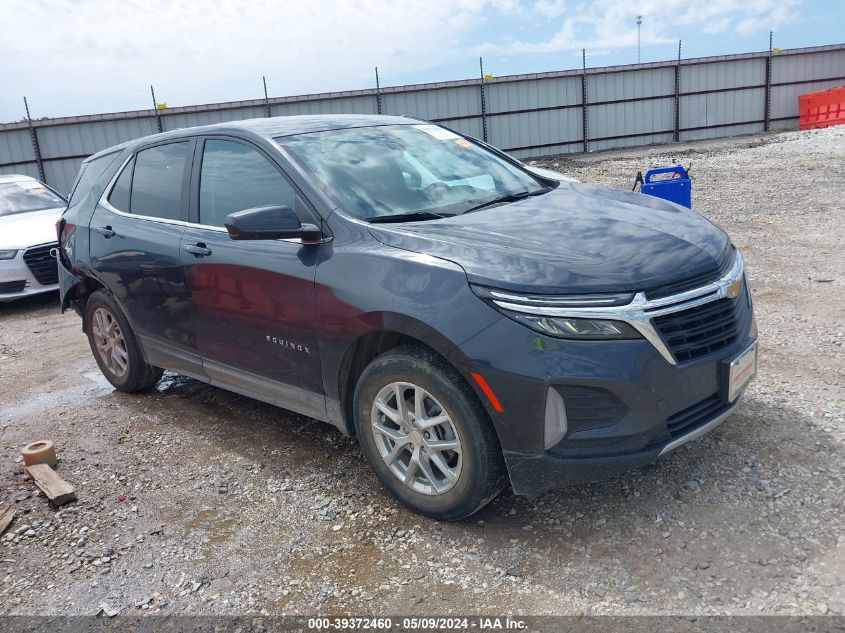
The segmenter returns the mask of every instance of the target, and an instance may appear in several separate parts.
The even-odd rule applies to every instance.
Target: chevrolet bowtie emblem
[[[739,295],[741,288],[741,280],[737,279],[732,282],[725,290],[725,296],[728,298],[734,298]]]

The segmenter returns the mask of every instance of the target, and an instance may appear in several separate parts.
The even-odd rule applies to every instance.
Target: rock
[[[107,603],[101,603],[94,614],[95,616],[101,613],[107,617],[112,618],[116,616],[121,611],[118,609],[114,609],[110,607]]]

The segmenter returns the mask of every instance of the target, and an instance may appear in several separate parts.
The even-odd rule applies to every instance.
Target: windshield
[[[0,216],[4,216],[66,206],[64,200],[41,183],[35,180],[24,180],[12,182],[0,183]]]
[[[403,215],[415,220],[429,213],[432,218],[463,213],[479,205],[502,197],[528,195],[544,188],[535,178],[487,150],[450,131],[435,125],[395,125],[337,130],[302,134],[275,139],[318,181],[329,196],[342,208],[353,216],[366,220]]]

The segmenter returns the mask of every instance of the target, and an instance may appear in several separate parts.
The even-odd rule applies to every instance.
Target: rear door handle
[[[107,238],[114,237],[116,233],[111,226],[106,226],[104,227],[99,227],[96,229],[98,233],[102,235]]]
[[[183,247],[185,251],[192,254],[196,257],[201,257],[208,256],[212,254],[212,250],[206,247],[205,243],[199,243],[195,244],[188,244]]]

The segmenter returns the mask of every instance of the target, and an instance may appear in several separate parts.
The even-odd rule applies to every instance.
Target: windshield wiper
[[[475,211],[498,204],[518,201],[530,197],[544,194],[552,190],[552,187],[543,187],[535,191],[506,194],[472,207],[463,213],[467,213]]]
[[[451,217],[452,214],[441,214],[425,211],[414,211],[395,215],[383,216],[379,216],[366,220],[370,223],[389,223],[410,221],[438,219],[440,218]]]

